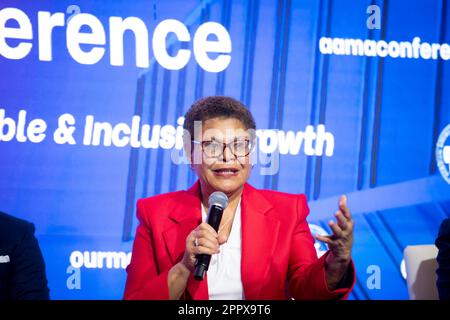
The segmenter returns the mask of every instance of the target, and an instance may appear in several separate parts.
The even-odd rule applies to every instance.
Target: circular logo
[[[436,146],[436,159],[438,168],[443,178],[450,184],[450,139],[447,138],[450,136],[450,123],[444,129],[439,136]]]

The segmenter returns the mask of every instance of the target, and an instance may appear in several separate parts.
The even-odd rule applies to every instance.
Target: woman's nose
[[[229,147],[225,146],[223,151],[222,154],[222,158],[223,162],[227,162],[232,160],[233,158],[234,160],[234,156],[232,152],[231,152]]]

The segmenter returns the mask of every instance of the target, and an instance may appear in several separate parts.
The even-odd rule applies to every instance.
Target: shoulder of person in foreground
[[[443,241],[449,242],[450,240],[450,218],[449,218],[442,220],[439,230],[438,238],[437,236],[436,242]]]
[[[36,237],[34,236],[35,228],[33,224],[27,221],[0,212],[0,256],[2,256],[2,264],[4,272],[8,274],[6,279],[0,279],[7,282],[2,293],[6,299],[21,300],[45,300],[49,299],[49,291],[45,268],[45,263]],[[4,276],[2,271],[0,278]]]
[[[437,283],[436,281],[440,300],[450,300],[450,219],[444,219],[440,226],[438,237],[436,239],[435,243],[438,249],[438,253],[437,257],[438,267],[436,271],[437,277]]]

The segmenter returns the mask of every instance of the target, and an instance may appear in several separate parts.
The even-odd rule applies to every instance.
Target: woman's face
[[[250,140],[250,134],[240,120],[232,118],[213,118],[203,122],[201,133],[194,137],[192,156],[192,166],[199,178],[203,189],[207,187],[207,192],[219,191],[223,192],[229,196],[239,190],[245,184],[249,177],[251,168],[250,156],[248,153]],[[228,144],[224,151],[224,143]]]

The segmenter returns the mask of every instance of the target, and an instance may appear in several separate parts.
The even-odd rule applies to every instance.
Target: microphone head
[[[227,207],[228,203],[228,198],[223,192],[217,191],[215,192],[213,192],[209,197],[208,201],[209,207],[213,206],[214,205],[222,207],[222,209],[225,209]]]

